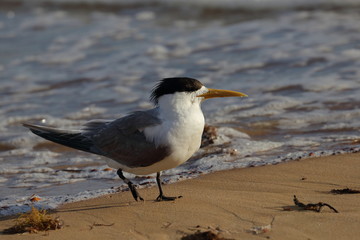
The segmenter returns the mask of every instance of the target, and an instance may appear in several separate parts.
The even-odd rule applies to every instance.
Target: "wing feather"
[[[87,126],[92,126],[92,129],[96,129],[96,131],[87,131],[86,133],[92,140],[97,149],[100,149],[103,155],[129,167],[144,167],[149,166],[161,160],[170,154],[170,150],[169,146],[157,146],[152,142],[147,140],[145,135],[142,130],[147,127],[161,124],[161,120],[157,116],[157,108],[147,111],[138,111],[124,117],[111,122],[104,122],[92,123]]]

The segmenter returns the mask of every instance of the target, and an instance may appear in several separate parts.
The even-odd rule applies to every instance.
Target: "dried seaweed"
[[[345,189],[332,189],[330,192],[334,194],[359,194],[360,192],[360,190],[356,190],[348,188],[343,188]]]
[[[330,205],[326,203],[321,202],[317,203],[316,204],[312,203],[305,204],[301,202],[297,199],[296,195],[294,195],[294,199],[293,200],[296,206],[300,207],[303,210],[309,210],[319,212],[321,211],[322,207],[326,206],[328,207],[336,213],[338,213],[338,212],[335,208]]]
[[[3,231],[3,234],[15,234],[28,232],[31,233],[36,233],[40,231],[44,231],[60,229],[63,227],[63,222],[58,218],[53,219],[52,217],[47,214],[46,210],[39,210],[34,207],[32,207],[32,209],[27,213],[21,214],[15,221],[15,225]]]

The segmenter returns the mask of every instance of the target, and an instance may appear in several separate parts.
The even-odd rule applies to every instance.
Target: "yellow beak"
[[[249,96],[243,93],[234,91],[226,90],[214,89],[208,88],[209,91],[203,94],[196,96],[198,97],[202,97],[205,99],[221,97],[245,97]]]

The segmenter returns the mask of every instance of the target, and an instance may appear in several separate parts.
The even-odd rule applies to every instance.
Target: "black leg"
[[[135,185],[133,185],[133,183],[124,176],[121,169],[118,169],[117,173],[120,178],[127,184],[135,200],[138,201],[138,199],[142,201],[144,201],[144,200],[137,191],[135,187]]]
[[[163,193],[161,183],[160,176],[160,172],[157,172],[156,179],[159,190],[159,195],[156,199],[156,201],[173,201],[177,198],[181,198],[183,196],[173,197],[167,197],[163,195]]]

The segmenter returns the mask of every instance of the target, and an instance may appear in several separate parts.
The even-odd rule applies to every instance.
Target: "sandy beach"
[[[95,199],[63,205],[52,216],[59,216],[64,222],[66,226],[62,229],[46,233],[14,235],[0,235],[0,239],[160,239],[179,239],[188,234],[192,234],[198,232],[211,231],[226,239],[358,239],[360,234],[360,207],[359,194],[334,194],[329,192],[333,189],[341,189],[345,188],[360,189],[360,153],[348,154],[317,158],[312,158],[280,164],[218,172],[202,176],[196,179],[188,180],[164,186],[164,190],[167,195],[183,195],[174,202],[154,202],[158,193],[157,188],[141,189],[141,194],[146,200],[142,202],[135,202],[128,192],[110,195]],[[294,207],[293,194],[304,204],[321,202],[328,203],[340,212],[336,213],[327,207],[323,207],[320,212],[300,210]],[[0,231],[13,225],[13,218],[0,221]],[[254,234],[254,227],[267,226],[258,234]]]

